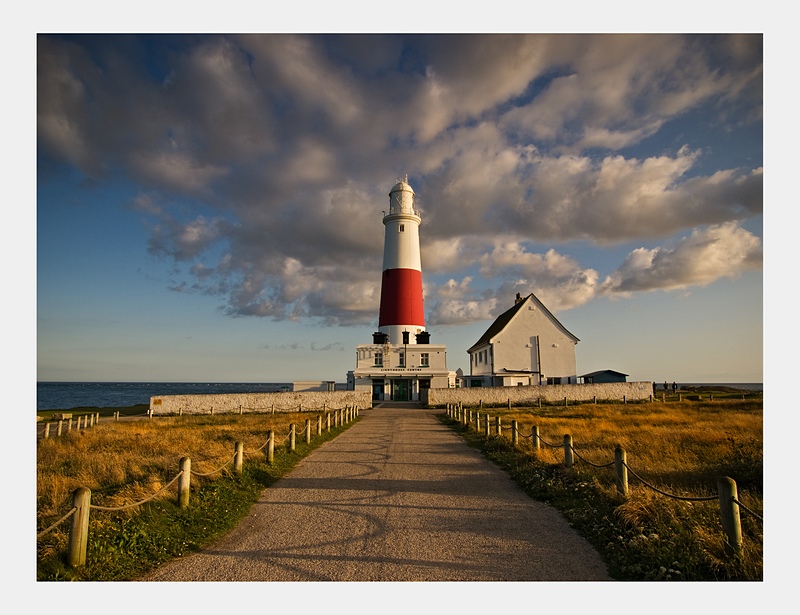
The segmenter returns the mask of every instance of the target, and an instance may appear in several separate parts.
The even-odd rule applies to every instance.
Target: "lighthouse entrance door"
[[[401,379],[392,379],[392,386],[393,392],[392,399],[395,401],[409,401],[410,399],[409,395],[410,389],[409,384],[409,380]]]

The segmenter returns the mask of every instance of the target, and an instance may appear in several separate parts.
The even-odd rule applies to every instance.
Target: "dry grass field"
[[[316,415],[304,414],[162,417],[156,419],[100,424],[79,433],[76,429],[65,437],[40,440],[37,449],[37,511],[41,526],[44,521],[56,518],[70,508],[72,491],[81,486],[92,490],[92,504],[114,507],[138,501],[156,492],[177,475],[181,457],[191,457],[192,471],[200,474],[212,472],[233,458],[235,442],[243,442],[245,454],[263,458],[268,429],[275,431],[276,447],[288,438],[289,424],[295,422],[298,433],[305,428],[305,419],[312,419],[312,433],[316,433]],[[174,493],[166,492],[162,498],[174,498]]]
[[[268,415],[234,415],[167,417],[100,423],[88,429],[75,429],[58,438],[39,439],[37,447],[37,533],[44,534],[37,541],[38,580],[126,580],[168,559],[185,554],[229,530],[245,514],[259,493],[286,472],[318,443],[335,436],[342,428],[327,429],[322,415],[322,438],[317,431],[317,414],[304,413]],[[72,493],[80,486],[91,489],[91,505],[111,508],[126,507],[146,500],[146,504],[115,511],[93,510],[91,515],[88,559],[84,570],[70,570],[64,562],[69,530],[69,520],[45,532],[72,508]],[[179,510],[176,504],[177,485],[164,489],[178,475],[182,456],[192,460],[192,500],[188,511]],[[234,476],[233,463],[236,442],[242,442],[244,451],[243,476]],[[275,432],[275,463],[266,464],[267,431]],[[289,424],[296,424],[297,453],[288,453]],[[306,420],[310,420],[314,442],[306,446],[304,435]]]
[[[537,496],[561,501],[564,510],[573,510],[588,534],[594,534],[598,545],[618,554],[622,550],[636,551],[642,561],[669,558],[664,542],[683,542],[682,565],[654,570],[624,570],[623,576],[661,580],[686,578],[687,567],[705,570],[697,578],[761,579],[763,564],[763,527],[759,518],[741,511],[745,548],[734,566],[724,554],[718,502],[685,501],[665,496],[647,486],[629,472],[630,497],[624,499],[617,493],[614,467],[599,467],[614,461],[614,451],[618,444],[626,451],[627,464],[635,474],[660,491],[680,497],[699,498],[717,495],[717,477],[727,476],[736,480],[740,501],[757,516],[763,516],[763,400],[716,399],[712,401],[684,401],[623,404],[586,404],[564,407],[471,409],[482,414],[482,426],[488,413],[492,426],[497,415],[501,418],[504,439],[511,439],[511,421],[516,419],[520,436],[517,449],[530,463],[527,472],[519,470],[518,478]],[[610,503],[607,524],[601,521],[606,512],[593,515],[589,504],[582,506],[583,492]],[[564,434],[570,434],[575,455],[573,467],[565,469]],[[540,448],[534,451],[531,437],[533,425],[539,426]],[[521,460],[504,461],[519,469]],[[643,566],[627,563],[622,566]]]

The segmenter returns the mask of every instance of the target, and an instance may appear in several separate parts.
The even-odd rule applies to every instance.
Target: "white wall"
[[[551,320],[533,301],[529,300],[495,338],[495,373],[505,368],[516,370],[540,370],[546,377],[577,378],[576,343],[558,327]],[[537,364],[536,336],[538,336],[540,365]]]
[[[313,411],[334,410],[356,405],[362,408],[371,408],[371,394],[367,391],[334,391],[332,392],[289,392],[267,393],[247,393],[208,395],[172,395],[151,397],[150,408],[153,415],[198,414],[210,414],[212,407],[215,414],[241,413],[277,413],[282,412]]]
[[[562,402],[565,398],[570,402],[583,402],[592,401],[596,395],[598,401],[634,401],[649,400],[652,393],[652,382],[642,382],[532,386],[500,387],[485,387],[450,389],[430,389],[424,402],[433,407],[442,406],[459,402],[466,406],[506,404],[510,398],[512,404],[521,404],[536,405],[540,398],[545,402]]]

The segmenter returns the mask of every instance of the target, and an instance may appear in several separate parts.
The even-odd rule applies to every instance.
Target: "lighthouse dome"
[[[418,216],[414,206],[415,193],[408,182],[407,175],[403,179],[399,179],[389,194],[390,200],[390,215],[399,214]]]
[[[406,178],[397,182],[394,186],[390,192],[390,194],[396,192],[402,191],[406,191],[411,192],[413,195],[414,193],[413,189],[407,181],[407,176]]]

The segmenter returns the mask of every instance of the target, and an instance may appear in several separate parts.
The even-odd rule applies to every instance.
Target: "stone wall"
[[[423,402],[432,407],[440,407],[461,402],[465,406],[492,405],[507,404],[510,399],[513,405],[534,405],[540,400],[553,403],[563,402],[565,398],[570,402],[580,402],[591,401],[596,397],[598,401],[632,401],[649,400],[653,392],[651,382],[628,382],[620,383],[553,385],[506,387],[484,387],[449,389],[429,389]]]
[[[310,411],[336,410],[349,406],[358,406],[363,409],[371,407],[371,391],[331,391],[327,392],[305,391],[301,392],[250,393],[195,395],[175,395],[153,396],[150,400],[150,411],[154,415],[201,414],[260,413]]]

